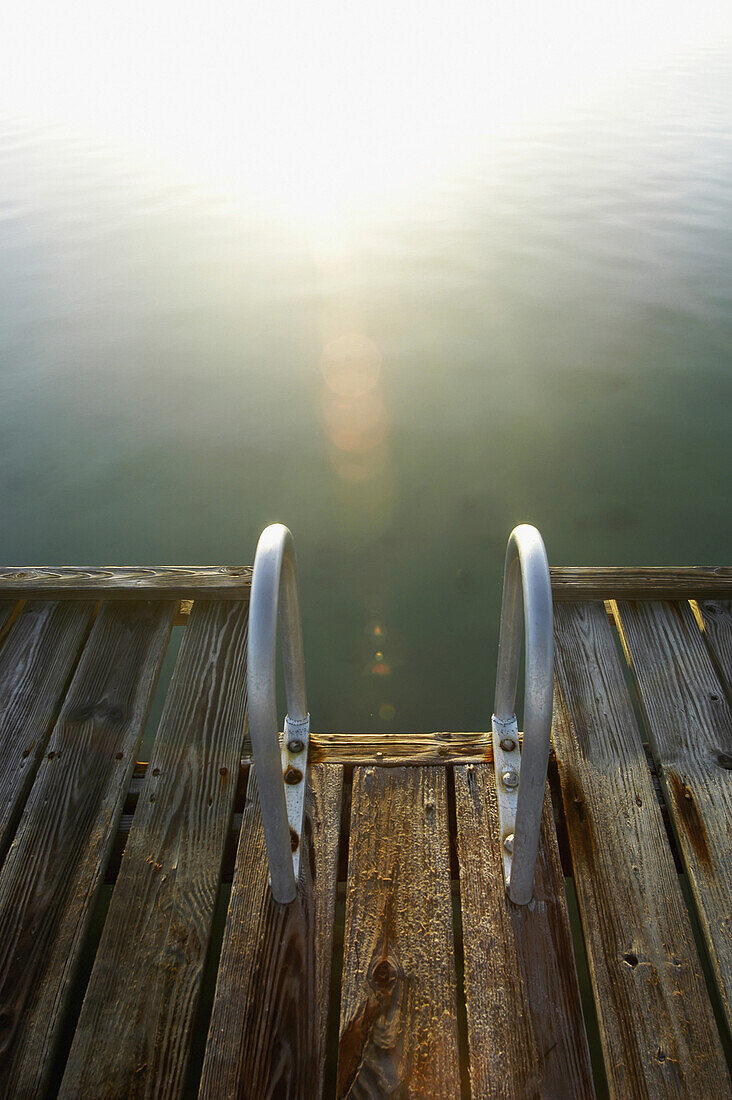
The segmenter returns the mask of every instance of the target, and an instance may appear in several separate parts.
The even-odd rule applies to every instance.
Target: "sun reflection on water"
[[[349,212],[400,195],[408,199],[436,173],[474,156],[515,128],[586,108],[595,97],[621,100],[634,67],[661,64],[677,51],[715,42],[732,31],[732,6],[713,0],[618,0],[612,5],[587,4],[585,0],[526,0],[488,5],[479,0],[429,4],[316,0],[303,6],[280,0],[257,6],[225,0],[213,7],[188,0],[129,1],[123,5],[101,5],[91,0],[28,0],[5,21],[0,43],[0,97],[4,114],[55,125],[127,151],[131,160],[151,160],[176,179],[210,183],[247,205],[275,211],[307,228],[316,248],[336,241]]]

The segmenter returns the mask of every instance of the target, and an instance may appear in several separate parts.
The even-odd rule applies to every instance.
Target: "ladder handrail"
[[[309,731],[301,625],[293,537],[288,528],[281,524],[272,524],[263,531],[258,542],[253,571],[249,615],[248,662],[248,701],[249,723],[261,812],[266,842],[272,892],[276,902],[285,903],[294,900],[297,890],[294,867],[299,867],[301,828],[294,853],[287,807],[278,732],[276,704],[276,653],[277,627],[279,622],[288,715],[285,720],[285,742],[287,747],[288,735],[300,737],[301,748],[296,755],[304,757],[300,771],[300,803],[304,795],[307,735]]]
[[[535,527],[525,524],[515,527],[510,536],[506,552],[493,723],[495,761],[508,896],[517,904],[527,904],[532,897],[549,753],[553,702],[553,616],[550,571],[543,540]],[[525,676],[523,753],[518,754],[518,730],[515,707],[522,634],[525,638]],[[513,833],[505,832],[513,824]]]

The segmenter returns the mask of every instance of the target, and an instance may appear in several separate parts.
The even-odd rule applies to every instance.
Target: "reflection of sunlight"
[[[336,394],[346,398],[360,397],[376,386],[381,366],[381,354],[377,346],[365,334],[351,332],[328,342],[323,351],[321,366],[328,388]]]
[[[571,107],[581,107],[592,95],[620,95],[632,68],[662,63],[674,51],[711,43],[732,29],[732,5],[712,0],[620,0],[612,5],[587,4],[586,0],[523,0],[488,5],[482,0],[429,4],[314,0],[310,3],[207,4],[168,0],[107,5],[91,0],[30,0],[6,19],[0,49],[0,99],[6,113],[53,123],[155,159],[169,172],[221,186],[245,203],[257,202],[316,227],[356,206],[402,192],[516,124]]]

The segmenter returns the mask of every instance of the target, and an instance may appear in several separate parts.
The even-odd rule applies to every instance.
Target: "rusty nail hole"
[[[158,776],[160,773],[160,769],[156,767],[157,768],[153,768],[152,773],[153,776]]]
[[[115,758],[118,760],[122,760],[124,756],[123,752],[119,751],[121,752],[117,752]]]
[[[635,953],[630,952],[624,954],[623,958],[626,964],[632,968],[634,968],[638,965],[639,959]]]
[[[292,766],[288,766],[284,773],[284,781],[289,785],[295,785],[301,782],[303,777],[303,774],[301,770]]]
[[[56,753],[52,751],[47,754],[47,758],[50,760],[54,758],[56,754]]]
[[[656,1058],[659,1063],[662,1063],[666,1061],[667,1056],[663,1049],[659,1047],[656,1052]]]
[[[22,758],[25,759],[30,755],[30,749],[26,749],[22,754]]]
[[[221,767],[219,770],[220,776],[224,776],[228,774],[228,769],[225,767]]]
[[[642,807],[643,803],[641,797],[638,795],[636,795],[635,800],[636,804],[638,807]]]
[[[711,701],[715,701],[713,702],[719,701],[720,696],[716,693],[712,693],[710,696]]]
[[[679,967],[683,964],[681,964],[681,960],[676,956],[672,956],[672,961],[675,966]]]
[[[372,974],[373,980],[377,985],[386,986],[392,982],[396,976],[396,971],[392,964],[387,959],[383,959],[375,966]]]
[[[296,831],[290,826],[290,833],[291,849],[294,853],[298,849],[300,841],[299,837]]]

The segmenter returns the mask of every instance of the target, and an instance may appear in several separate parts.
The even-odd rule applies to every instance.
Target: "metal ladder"
[[[494,710],[492,721],[494,759],[505,884],[510,899],[519,906],[528,904],[532,897],[550,743],[553,691],[553,622],[550,574],[545,547],[537,528],[522,524],[511,531],[506,552]],[[307,708],[304,663],[294,547],[291,531],[281,523],[268,526],[259,539],[254,564],[249,619],[248,702],[250,731],[273,897],[278,903],[287,904],[297,896],[306,784],[310,718]],[[287,705],[282,744],[280,748],[276,707],[276,646],[279,623]],[[515,707],[522,637],[525,643],[524,734],[521,748]]]

